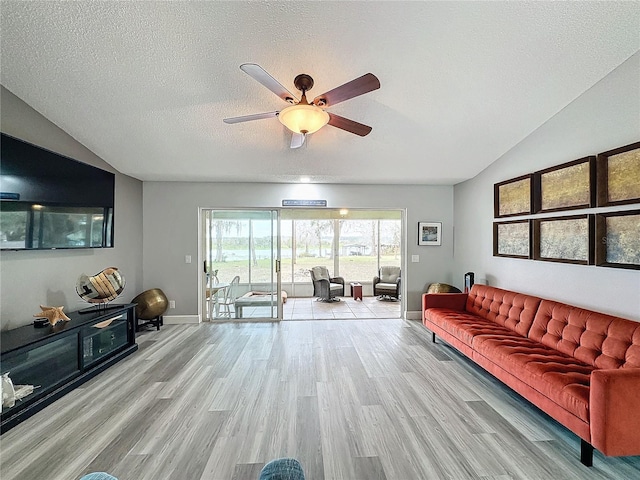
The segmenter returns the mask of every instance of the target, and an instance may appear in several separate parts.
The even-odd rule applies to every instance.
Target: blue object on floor
[[[117,478],[111,475],[104,472],[97,472],[93,473],[90,473],[82,477],[80,480],[118,480]]]
[[[296,459],[290,458],[280,458],[282,459],[277,459],[270,462],[265,465],[260,473],[259,480],[305,480],[304,472],[300,463]]]

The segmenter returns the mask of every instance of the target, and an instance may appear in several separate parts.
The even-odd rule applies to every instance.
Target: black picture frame
[[[493,227],[493,256],[514,258],[529,259],[532,257],[532,229],[530,220],[513,220],[515,221],[494,222]]]
[[[539,171],[533,174],[534,208],[534,213],[553,212],[595,207],[596,203],[596,156],[589,156]]]
[[[537,260],[585,265],[593,265],[595,261],[594,239],[595,219],[594,214],[585,214],[559,217],[538,218],[533,220],[533,258]]]
[[[595,229],[596,241],[595,253],[597,266],[631,269],[640,269],[640,210],[627,210],[629,211],[609,212],[596,215]]]
[[[623,205],[634,203],[640,203],[640,141],[631,144],[598,154],[597,159],[597,206],[603,206]]]
[[[532,174],[528,174],[522,176],[494,184],[494,218],[501,218],[527,214],[532,213],[533,201],[533,195]]]

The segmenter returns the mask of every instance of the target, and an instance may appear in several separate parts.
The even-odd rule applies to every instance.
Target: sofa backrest
[[[597,368],[608,369],[631,367],[640,367],[640,323],[618,317],[608,315],[548,300],[542,300],[529,333],[530,338]]]
[[[504,326],[523,336],[527,336],[532,324],[541,299],[537,297],[474,283],[467,297],[466,311],[482,317]]]

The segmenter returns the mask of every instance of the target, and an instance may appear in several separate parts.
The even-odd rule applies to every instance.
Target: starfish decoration
[[[42,312],[38,314],[34,314],[33,317],[38,318],[47,318],[50,324],[53,326],[61,320],[68,321],[71,319],[63,312],[64,306],[57,307],[53,307],[45,306],[40,305]]]

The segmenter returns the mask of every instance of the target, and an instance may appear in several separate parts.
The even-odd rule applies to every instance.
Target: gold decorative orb
[[[137,304],[135,308],[137,317],[143,320],[150,320],[162,315],[166,312],[169,303],[167,297],[161,289],[155,288],[143,292],[134,298],[131,303],[135,303]]]
[[[433,283],[428,286],[427,293],[461,293],[461,290],[460,290],[454,286],[448,284],[442,283]]]

